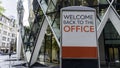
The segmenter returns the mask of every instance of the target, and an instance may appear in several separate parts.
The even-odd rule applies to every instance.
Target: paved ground
[[[17,68],[12,66],[14,65],[21,64],[21,63],[25,63],[25,61],[18,61],[16,57],[16,55],[11,55],[11,57],[8,56],[10,55],[0,55],[0,68]],[[23,68],[23,67],[22,66],[22,68]]]
[[[17,55],[12,55],[10,59],[9,55],[0,55],[0,68],[28,68],[30,67],[26,67],[19,64],[23,64],[26,62],[24,61],[20,60],[22,61],[18,60],[15,59],[17,59],[16,56]],[[37,64],[36,62],[35,66],[31,67],[32,68],[58,68],[60,67],[56,64],[49,63],[45,63],[46,65],[46,66],[41,64]],[[110,64],[110,66],[106,66],[105,64],[101,65],[101,68],[120,68],[120,63],[116,64]]]
[[[21,66],[23,65],[20,65],[25,63],[25,61],[20,60],[22,61],[18,60],[15,59],[17,59],[16,56],[17,55],[12,55],[10,59],[9,56],[10,55],[0,55],[0,68],[28,68],[30,67]],[[34,66],[30,68],[59,68],[60,67],[56,64],[52,64],[50,63],[46,65],[46,66],[41,64],[37,64]]]

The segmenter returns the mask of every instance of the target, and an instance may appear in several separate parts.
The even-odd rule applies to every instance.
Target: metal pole
[[[45,57],[46,53],[45,55],[46,51],[46,33],[45,35],[45,41],[44,52],[44,63],[45,61]]]
[[[51,34],[51,41],[50,39],[51,43],[50,52],[51,53],[50,57],[50,61],[52,64],[52,32]]]

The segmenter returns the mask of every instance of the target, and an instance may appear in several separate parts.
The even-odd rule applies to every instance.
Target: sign
[[[96,28],[96,22],[95,22],[95,19],[96,17],[95,17],[96,15],[95,15],[95,9],[92,8],[89,8],[89,7],[83,7],[83,6],[72,6],[72,7],[66,7],[66,8],[62,8],[62,10],[61,10],[61,33],[62,33],[62,39],[61,39],[62,42],[61,42],[61,46],[62,46],[62,64],[64,65],[62,66],[63,68],[68,68],[71,67],[72,68],[71,66],[69,66],[69,65],[72,65],[75,64],[75,66],[79,66],[80,64],[79,65],[76,65],[76,64],[78,64],[78,62],[83,64],[83,65],[82,65],[83,67],[80,67],[80,68],[86,68],[86,66],[83,66],[85,61],[85,65],[87,65],[88,64],[88,68],[89,66],[93,66],[93,68],[95,67],[95,68],[98,68],[97,62],[98,63],[97,34],[96,34],[97,33],[96,30],[98,29]],[[83,61],[84,58],[84,62],[81,62],[81,60]],[[89,59],[91,59],[92,60],[92,62]],[[69,62],[73,62],[73,63],[69,63]],[[92,64],[96,63],[95,65]],[[77,61],[75,59],[77,59]],[[68,65],[68,67],[66,67]],[[95,59],[95,60],[94,59]],[[74,67],[73,67],[74,68]],[[91,68],[92,68],[92,67]]]
[[[63,11],[62,14],[62,46],[83,46],[83,47],[87,46],[91,47],[92,46],[97,46],[96,39],[96,32],[95,28],[96,30],[95,21],[95,12],[93,11]]]

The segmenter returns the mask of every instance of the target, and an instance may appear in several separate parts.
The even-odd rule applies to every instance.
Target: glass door
[[[108,48],[109,55],[108,53],[109,57],[108,55],[110,63],[118,63],[119,61],[119,48],[115,47],[112,47]]]
[[[113,64],[118,63],[120,63],[120,45],[106,45],[105,50],[105,54],[106,58],[105,56],[106,62],[111,63],[115,63]]]

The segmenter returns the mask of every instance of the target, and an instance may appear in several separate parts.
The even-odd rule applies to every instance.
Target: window
[[[2,39],[4,41],[6,41],[6,37],[3,36]]]
[[[6,35],[7,35],[7,31],[4,31],[3,34]]]
[[[15,34],[12,34],[12,37],[15,37]]]
[[[9,43],[7,43],[7,47],[9,47]]]
[[[5,24],[6,23],[6,19],[7,18],[3,17],[2,20]]]
[[[8,33],[8,36],[10,36],[10,33]]]
[[[2,16],[0,16],[0,21],[2,21]]]
[[[6,43],[2,42],[2,46],[5,46],[5,44]]]
[[[8,26],[4,25],[4,27],[3,28],[7,30],[9,29]]]
[[[6,19],[4,19],[4,23],[6,23]]]
[[[12,42],[14,42],[14,39],[11,39]]]
[[[11,40],[9,39],[8,37],[7,41]]]

